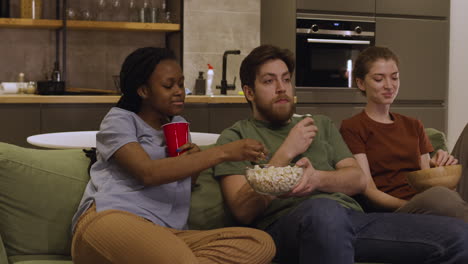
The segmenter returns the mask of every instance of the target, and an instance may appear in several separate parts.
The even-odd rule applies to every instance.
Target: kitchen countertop
[[[117,103],[120,97],[115,95],[95,95],[97,96],[89,95],[84,96],[76,95],[59,95],[55,96],[47,95],[48,96],[40,95],[16,94],[2,94],[0,97],[0,104],[5,104],[9,103],[14,104],[26,104],[43,103],[47,104],[62,103]],[[233,96],[229,95],[225,96],[203,96],[187,95],[185,101],[187,103],[196,103],[221,104],[242,103],[246,103],[246,100],[244,96]]]

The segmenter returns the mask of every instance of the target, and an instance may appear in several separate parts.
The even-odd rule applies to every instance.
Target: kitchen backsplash
[[[236,76],[236,91],[228,91],[228,94],[236,93],[241,90],[239,75],[239,69],[242,59],[254,48],[260,44],[260,0],[184,0],[184,71],[187,89],[193,89],[199,71],[205,71],[204,76],[206,79],[207,63],[210,63],[214,68],[215,75],[212,88],[215,94],[219,94],[220,90],[215,88],[216,85],[220,85],[222,72],[222,57],[225,50],[233,50],[237,49],[241,50],[241,55],[229,55],[227,61],[227,80],[230,85]]]

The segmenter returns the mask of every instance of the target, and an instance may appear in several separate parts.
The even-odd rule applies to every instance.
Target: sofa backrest
[[[34,254],[48,254],[69,255],[71,240],[71,220],[75,212],[89,178],[87,170],[89,160],[80,149],[66,150],[41,150],[24,148],[0,142],[0,233],[8,256]]]

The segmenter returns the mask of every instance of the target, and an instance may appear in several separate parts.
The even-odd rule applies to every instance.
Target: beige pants
[[[116,210],[108,210],[97,213],[94,204],[80,219],[76,228],[72,244],[72,255],[74,264],[138,263],[167,264],[218,263],[238,263],[253,264],[270,263],[275,254],[274,242],[268,234],[260,230],[238,227],[217,229],[205,231],[185,230],[177,230],[160,226],[128,212]]]
[[[447,188],[443,187],[433,187],[425,191],[416,195],[403,206],[395,211],[397,212],[419,214],[428,214],[453,217],[461,219],[468,223],[468,204],[462,199],[458,193]]]

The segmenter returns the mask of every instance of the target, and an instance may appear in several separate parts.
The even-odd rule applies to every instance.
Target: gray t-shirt
[[[134,113],[114,106],[102,121],[100,129],[96,137],[97,161],[91,168],[89,181],[77,211],[73,218],[72,225],[73,231],[80,216],[95,202],[97,212],[112,209],[123,210],[137,215],[159,225],[176,229],[186,229],[190,205],[191,177],[174,182],[157,186],[144,186],[133,176],[117,164],[112,155],[124,145],[131,142],[138,142],[153,160],[167,158],[166,145],[162,130],[155,130]],[[171,122],[179,122],[186,120],[180,116],[174,116]]]

